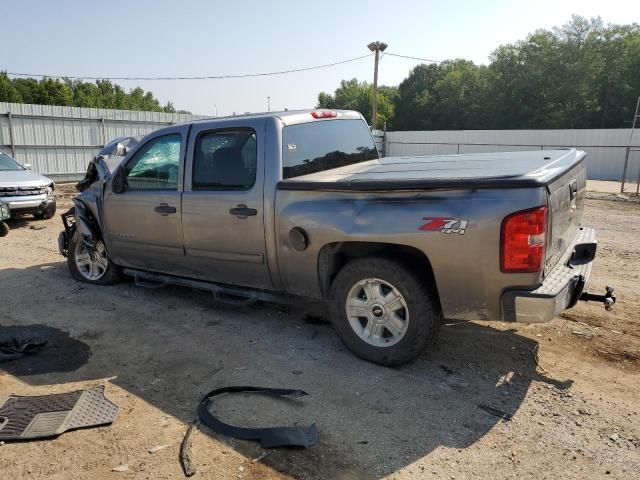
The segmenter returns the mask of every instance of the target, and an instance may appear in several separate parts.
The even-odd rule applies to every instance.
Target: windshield
[[[9,156],[1,152],[0,153],[0,171],[17,171],[25,169]]]
[[[340,167],[379,158],[373,139],[365,122],[361,120],[327,120],[288,126],[283,129],[283,178],[285,179]]]

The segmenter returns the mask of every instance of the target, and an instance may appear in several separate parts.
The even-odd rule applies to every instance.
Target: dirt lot
[[[251,426],[316,422],[321,432],[320,443],[307,450],[277,450],[254,462],[263,452],[255,443],[227,439],[204,428],[195,437],[193,456],[199,478],[315,478],[338,479],[385,478],[637,478],[640,471],[640,421],[638,395],[640,384],[640,297],[640,203],[589,199],[584,223],[599,228],[600,247],[589,288],[599,293],[606,284],[613,284],[620,298],[613,313],[606,313],[600,304],[583,304],[549,324],[527,326],[478,322],[446,324],[436,347],[407,367],[392,369],[369,364],[347,352],[328,325],[304,320],[305,305],[295,305],[287,310],[267,304],[241,309],[215,304],[209,295],[184,288],[143,289],[126,282],[114,287],[94,287],[72,281],[55,245],[60,219],[13,221],[11,234],[0,241],[0,323],[5,326],[43,324],[51,336],[48,347],[35,356],[0,364],[0,395],[55,393],[106,383],[108,397],[121,408],[113,426],[69,432],[53,440],[0,445],[1,478],[83,479],[88,478],[184,478],[177,459],[180,442],[201,395],[212,388],[232,384],[302,388],[312,395],[290,405],[238,396],[221,401],[217,411],[231,421]],[[502,420],[477,407],[482,403],[513,415],[512,421]],[[149,448],[167,443],[169,447],[151,455]],[[539,367],[531,351],[539,345]],[[126,472],[112,472],[119,465],[128,465]]]

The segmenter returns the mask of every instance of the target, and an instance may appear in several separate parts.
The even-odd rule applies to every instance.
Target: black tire
[[[51,219],[55,215],[57,207],[55,200],[52,203],[48,204],[46,208],[41,212],[34,214],[34,217],[39,220]]]
[[[428,344],[435,341],[439,327],[442,322],[442,316],[439,305],[433,293],[434,289],[411,268],[399,261],[383,257],[364,257],[349,262],[341,269],[332,282],[330,294],[330,304],[331,320],[339,337],[352,352],[361,358],[379,364],[389,366],[397,366],[414,360]],[[346,301],[350,291],[358,282],[372,278],[379,279],[392,285],[402,296],[406,303],[409,315],[409,321],[404,334],[398,342],[390,346],[377,346],[369,344],[354,331],[347,316]]]
[[[81,235],[77,230],[69,241],[68,245],[67,262],[68,268],[71,275],[75,280],[90,284],[101,285],[112,285],[121,282],[123,277],[120,267],[112,262],[110,258],[107,255],[107,268],[104,274],[99,278],[95,280],[92,280],[84,276],[80,271],[76,262],[76,257],[78,244],[81,240]]]

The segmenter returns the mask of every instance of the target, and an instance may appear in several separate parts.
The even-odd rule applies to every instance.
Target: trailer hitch
[[[603,303],[607,311],[611,311],[613,308],[613,306],[616,302],[616,296],[612,293],[614,293],[614,288],[607,285],[606,289],[606,293],[603,295],[594,294],[587,292],[582,292],[578,300],[587,301],[592,301],[599,302]]]

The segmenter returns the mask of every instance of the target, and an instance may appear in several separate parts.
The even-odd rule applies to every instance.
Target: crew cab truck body
[[[326,300],[336,332],[353,353],[372,361],[393,366],[413,359],[433,339],[442,318],[534,322],[549,321],[583,296],[596,248],[595,230],[581,226],[586,177],[584,151],[564,150],[418,157],[380,158],[366,124],[359,113],[347,111],[297,111],[212,119],[167,127],[147,135],[111,171],[98,156],[92,163],[73,211],[67,213],[59,244],[74,278],[104,285],[115,282],[123,271],[141,281],[183,284],[257,298],[286,294]],[[610,305],[614,300],[610,292],[597,298]]]

